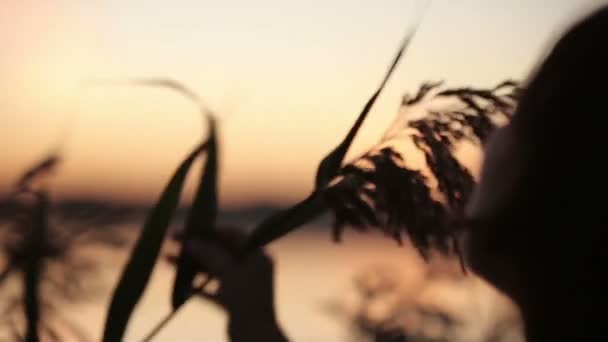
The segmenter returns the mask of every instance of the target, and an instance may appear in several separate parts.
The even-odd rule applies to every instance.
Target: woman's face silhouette
[[[521,235],[517,231],[516,222],[509,219],[517,217],[517,197],[526,189],[522,189],[526,171],[522,148],[522,143],[510,124],[494,132],[487,143],[484,155],[484,160],[479,181],[466,207],[465,212],[466,220],[471,223],[463,234],[461,242],[465,260],[468,266],[474,271],[500,289],[512,296],[518,292],[520,285],[518,280],[522,278],[522,265],[525,261],[522,257]]]

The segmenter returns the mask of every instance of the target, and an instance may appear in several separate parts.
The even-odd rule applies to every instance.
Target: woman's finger
[[[235,259],[227,250],[216,244],[211,242],[199,240],[193,240],[185,243],[186,252],[198,263],[201,268],[210,273],[216,275],[224,274],[232,268],[234,267]]]
[[[209,293],[205,291],[205,289],[200,290],[202,291],[198,291],[194,294],[200,298],[211,301],[212,302],[216,304],[221,306],[222,304],[219,297],[217,293]]]

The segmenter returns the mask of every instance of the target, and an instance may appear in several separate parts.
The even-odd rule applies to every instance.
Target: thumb
[[[198,240],[194,240],[186,242],[185,247],[186,252],[198,263],[201,268],[208,270],[211,274],[220,275],[225,273],[233,267],[234,267],[235,261],[234,257],[224,248],[217,244],[208,241]]]

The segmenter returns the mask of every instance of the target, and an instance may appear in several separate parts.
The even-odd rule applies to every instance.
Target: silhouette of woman
[[[529,82],[511,124],[496,131],[487,145],[480,180],[465,211],[469,226],[464,238],[465,259],[473,270],[512,298],[521,310],[527,341],[586,341],[599,340],[600,314],[589,308],[603,295],[597,287],[602,278],[598,271],[604,269],[599,254],[601,249],[599,233],[606,225],[599,214],[605,205],[598,197],[607,190],[607,181],[602,169],[606,162],[604,137],[606,133],[606,99],[608,75],[608,8],[603,8],[576,24],[557,43]]]

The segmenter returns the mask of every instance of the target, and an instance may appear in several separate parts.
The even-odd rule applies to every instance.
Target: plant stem
[[[153,327],[153,328],[140,342],[148,342],[152,340],[174,317],[180,308],[184,306],[182,305],[169,313]],[[188,298],[189,299],[195,294],[204,291],[205,287],[215,278],[209,276],[202,284],[194,289],[193,290]]]
[[[172,319],[177,312],[179,308],[175,310],[173,310],[168,314],[160,321],[156,324],[154,328],[140,341],[142,342],[147,342],[152,340],[168,322]]]

